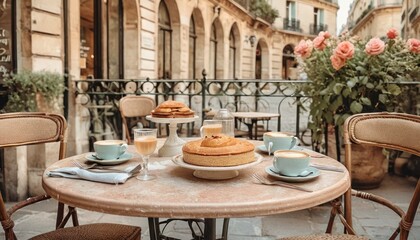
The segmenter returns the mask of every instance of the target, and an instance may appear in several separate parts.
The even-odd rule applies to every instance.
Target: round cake
[[[182,148],[183,156],[183,161],[190,164],[202,166],[217,167],[237,166],[255,161],[254,146],[253,144],[245,140],[241,140],[231,137],[223,135],[216,135],[214,136],[208,137],[186,143]]]

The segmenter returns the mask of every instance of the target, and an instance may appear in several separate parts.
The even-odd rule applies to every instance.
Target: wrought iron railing
[[[233,111],[257,111],[275,113],[280,113],[280,118],[269,121],[269,129],[273,130],[294,132],[301,139],[303,144],[310,145],[310,132],[306,129],[307,117],[307,112],[302,110],[310,101],[311,96],[304,96],[295,89],[300,89],[306,84],[311,84],[306,80],[291,81],[285,80],[262,80],[258,79],[246,80],[209,80],[204,77],[200,80],[136,79],[102,79],[80,80],[75,81],[77,101],[89,111],[90,130],[89,135],[91,143],[99,139],[105,138],[109,135],[120,138],[122,137],[122,127],[120,114],[118,108],[120,98],[130,94],[151,96],[157,104],[169,99],[179,100],[184,102],[201,117],[200,121],[206,119],[208,111],[223,108],[227,108]],[[410,103],[413,107],[410,112],[419,115],[419,110],[420,82],[410,82],[408,83],[399,83],[411,91]],[[189,129],[187,132],[190,136],[195,133]]]
[[[148,79],[137,80],[131,79],[101,79],[79,80],[75,81],[78,102],[89,110],[90,118],[90,131],[89,136],[92,142],[111,134],[115,137],[122,137],[121,121],[118,105],[119,99],[130,94],[152,96],[157,104],[169,99],[180,100],[184,102],[200,116],[202,120],[206,118],[208,112],[213,109],[227,108],[233,111],[252,111],[275,112],[289,116],[294,119],[285,123],[287,130],[294,131],[298,134],[302,131],[300,127],[301,111],[300,100],[307,97],[296,93],[296,87],[303,84],[307,84],[307,81],[266,80],[208,80],[204,77],[200,80],[172,80],[158,79],[154,80]],[[268,126],[273,130],[282,130],[281,116],[276,123],[274,119]]]
[[[283,18],[283,29],[288,30],[299,32],[302,32],[302,29],[300,27],[300,20],[293,18]]]
[[[328,29],[328,25],[326,24],[310,24],[310,28],[309,31],[311,35],[318,35],[319,33],[319,32],[323,31],[327,31]]]

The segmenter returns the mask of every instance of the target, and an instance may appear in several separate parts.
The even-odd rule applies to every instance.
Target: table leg
[[[216,238],[216,219],[211,219],[205,218],[207,219],[204,219],[205,224],[204,233],[204,240],[215,240]]]
[[[250,125],[253,125],[255,129],[255,132],[254,139],[257,140],[258,134],[257,133],[258,129],[257,120],[252,119],[251,122],[253,123]]]
[[[159,219],[157,218],[148,218],[149,231],[150,239],[151,240],[159,240],[159,235],[160,231],[159,226]]]

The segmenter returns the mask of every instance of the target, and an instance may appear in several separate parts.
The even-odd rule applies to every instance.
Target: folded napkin
[[[131,166],[123,170],[127,173],[105,172],[95,172],[83,169],[76,167],[66,167],[55,169],[51,171],[47,172],[47,176],[52,177],[61,177],[77,179],[81,179],[98,182],[109,183],[114,184],[123,183],[134,174],[129,172],[135,167]]]

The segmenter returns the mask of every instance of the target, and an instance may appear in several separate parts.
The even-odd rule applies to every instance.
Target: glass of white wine
[[[140,173],[137,177],[137,179],[146,181],[147,180],[151,180],[157,177],[149,173],[148,168],[149,158],[151,154],[155,151],[157,144],[157,129],[144,128],[142,129],[134,129],[134,144],[138,153],[142,156],[142,169]]]

